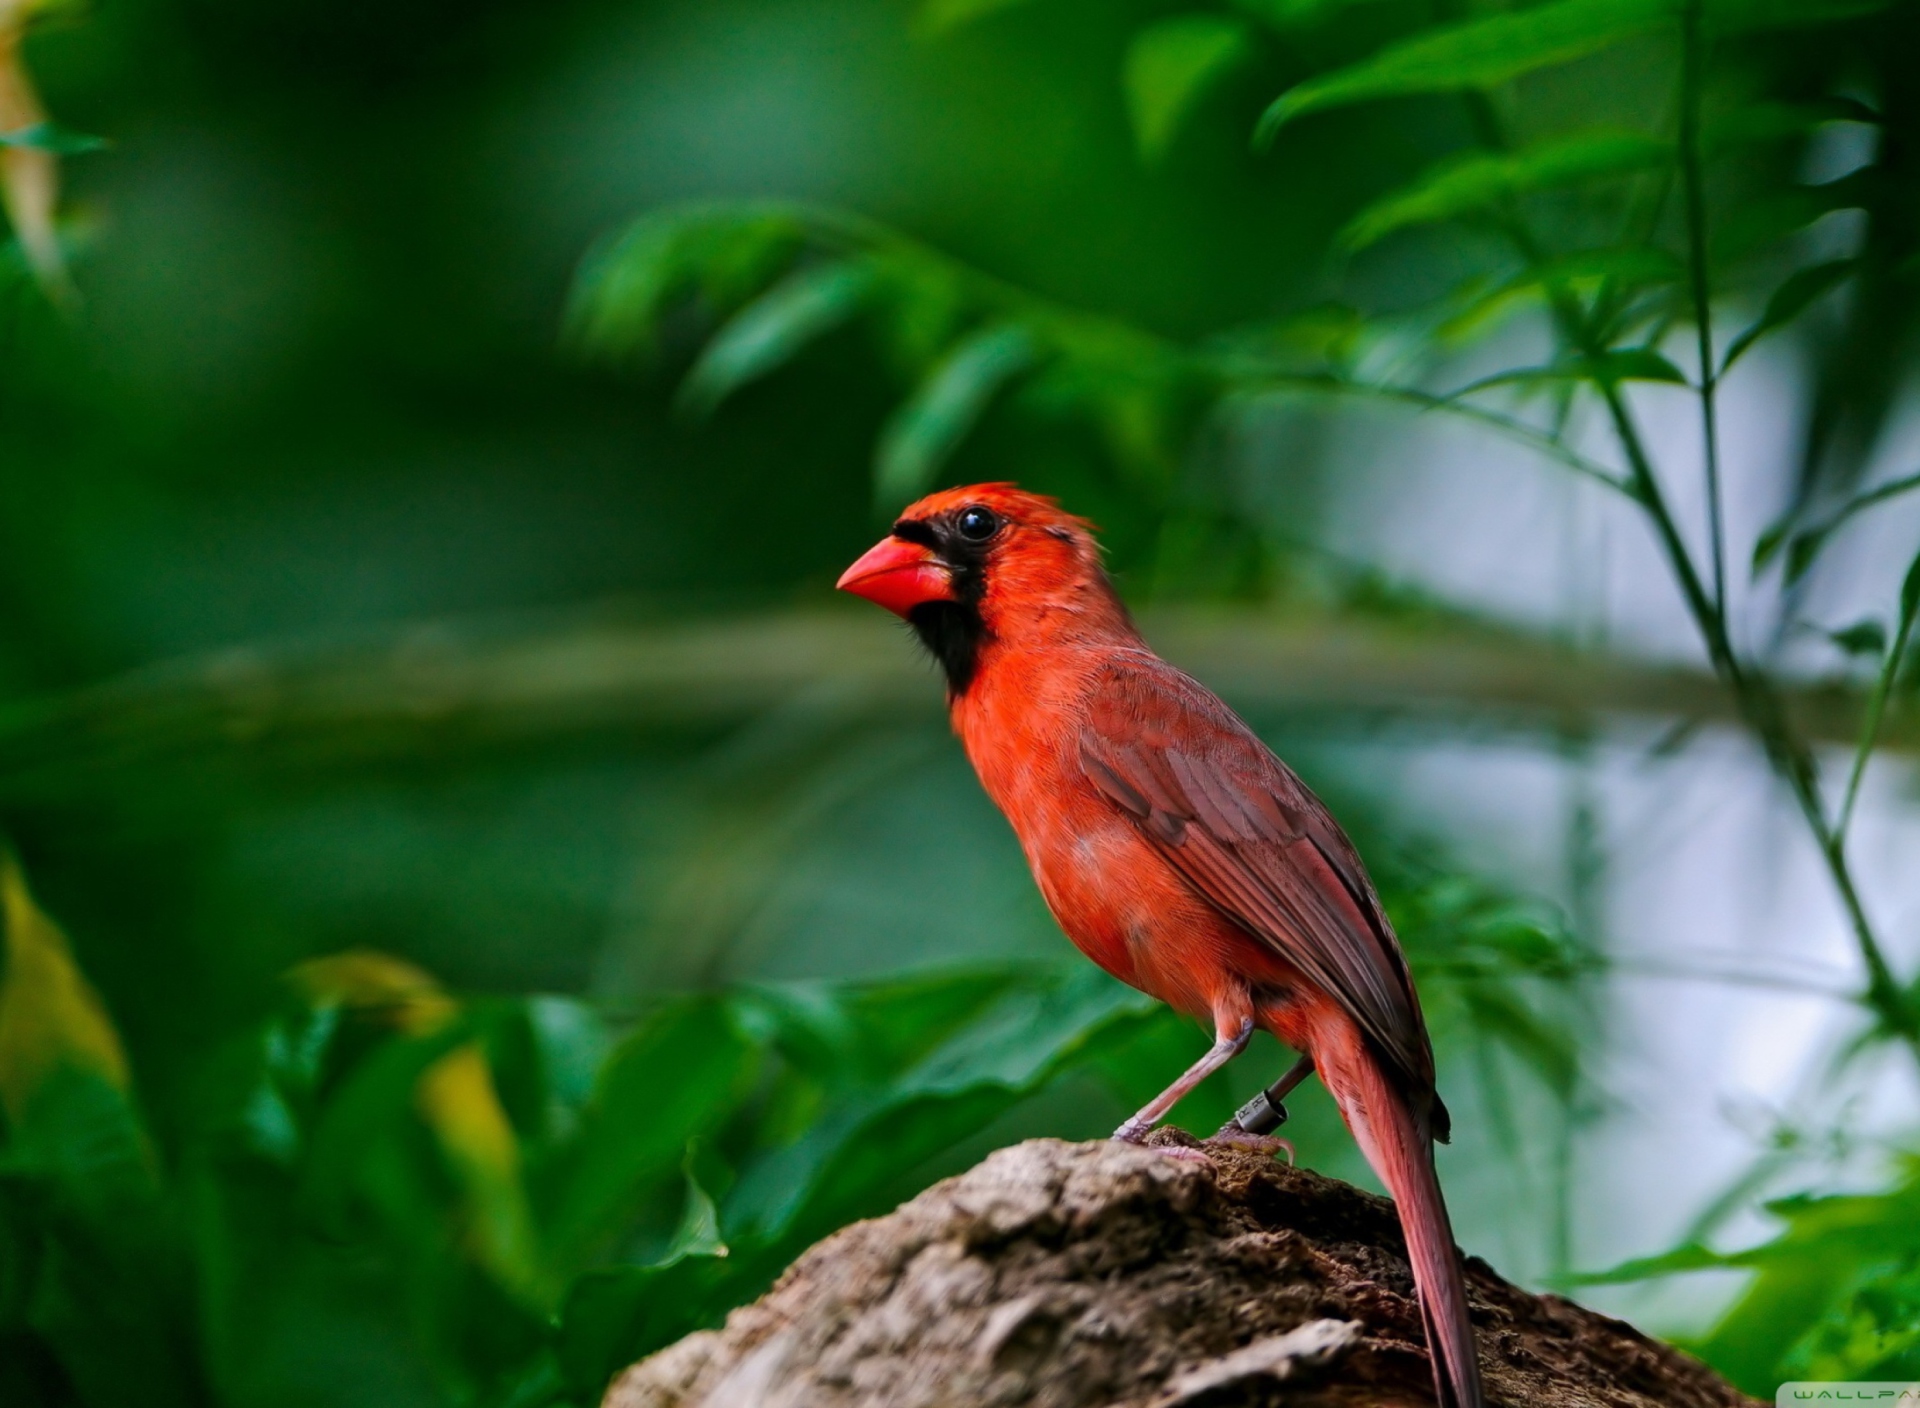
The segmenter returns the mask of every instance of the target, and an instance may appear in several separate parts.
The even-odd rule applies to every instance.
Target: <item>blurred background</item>
[[[944,724],[939,681],[895,622],[830,590],[901,505],[932,485],[1013,478],[1093,518],[1150,639],[1234,704],[1333,806],[1361,844],[1420,974],[1457,1136],[1439,1156],[1462,1244],[1520,1282],[1559,1289],[1695,1348],[1755,1393],[1786,1377],[1919,1375],[1920,825],[1910,750],[1920,422],[1912,378],[1920,278],[1920,8],[1904,0],[1550,0],[1533,8],[1372,0],[1249,0],[1194,10],[1082,0],[566,0],[562,3],[100,0],[0,7],[0,168],[14,235],[0,269],[0,791],[7,946],[0,1024],[0,1397],[10,1404],[587,1405],[614,1369],[756,1294],[800,1246],[1020,1137],[1099,1137],[1203,1048],[1205,1036],[1093,973],[1063,941]],[[1317,1085],[1294,1108],[1301,1161],[1375,1187]],[[1265,1041],[1178,1117],[1209,1130],[1289,1059]]]

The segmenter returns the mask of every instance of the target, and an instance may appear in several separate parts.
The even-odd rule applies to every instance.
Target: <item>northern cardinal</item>
[[[887,537],[848,568],[837,585],[903,616],[945,670],[952,723],[987,792],[1011,822],[1050,910],[1078,949],[1116,977],[1212,1027],[1215,1044],[1196,1064],[1116,1131],[1115,1138],[1138,1143],[1188,1092],[1244,1049],[1257,1026],[1303,1055],[1290,1073],[1243,1109],[1222,1135],[1259,1136],[1285,1118],[1279,1099],[1310,1071],[1318,1072],[1366,1157],[1398,1204],[1442,1408],[1482,1408],[1482,1394],[1462,1272],[1432,1158],[1432,1141],[1448,1139],[1449,1117],[1437,1094],[1430,1041],[1404,956],[1356,851],[1321,802],[1216,696],[1151,652],[1107,579],[1090,525],[1047,498],[1001,483],[937,492],[904,511]]]

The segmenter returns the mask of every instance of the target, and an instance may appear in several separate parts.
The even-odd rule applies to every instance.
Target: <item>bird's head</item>
[[[982,648],[989,642],[1035,641],[1067,629],[1132,629],[1101,565],[1099,549],[1089,522],[1064,511],[1055,500],[1000,482],[937,492],[908,507],[894,523],[891,533],[845,571],[837,587],[871,600],[907,620],[943,665],[955,694],[964,692],[977,669]]]

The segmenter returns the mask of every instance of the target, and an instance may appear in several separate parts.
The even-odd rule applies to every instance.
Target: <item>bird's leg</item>
[[[1234,1036],[1219,1035],[1211,1048],[1176,1081],[1118,1128],[1112,1138],[1123,1142],[1138,1143],[1188,1094],[1206,1078],[1243,1051],[1250,1040],[1254,1027],[1253,1018],[1249,1016],[1242,1019]]]
[[[1279,1080],[1244,1105],[1213,1137],[1213,1141],[1231,1144],[1269,1154],[1285,1152],[1289,1163],[1294,1162],[1294,1149],[1289,1141],[1270,1134],[1289,1118],[1283,1100],[1315,1068],[1312,1056],[1302,1056]]]

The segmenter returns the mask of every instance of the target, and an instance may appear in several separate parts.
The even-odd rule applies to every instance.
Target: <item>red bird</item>
[[[1076,947],[1112,975],[1212,1027],[1214,1046],[1169,1088],[1121,1126],[1114,1138],[1138,1143],[1197,1084],[1242,1051],[1258,1026],[1303,1055],[1299,1063],[1221,1132],[1228,1137],[1266,1134],[1286,1117],[1278,1101],[1312,1070],[1321,1076],[1368,1161],[1397,1200],[1442,1408],[1482,1408],[1482,1394],[1462,1272],[1432,1159],[1432,1141],[1448,1139],[1449,1116],[1437,1094],[1430,1041],[1404,956],[1355,850],[1321,802],[1215,695],[1156,656],[1138,633],[1105,573],[1090,525],[1050,500],[1004,483],[939,492],[913,505],[837,584],[904,617],[945,669],[952,722],[987,792],[1011,822],[1049,907]]]

